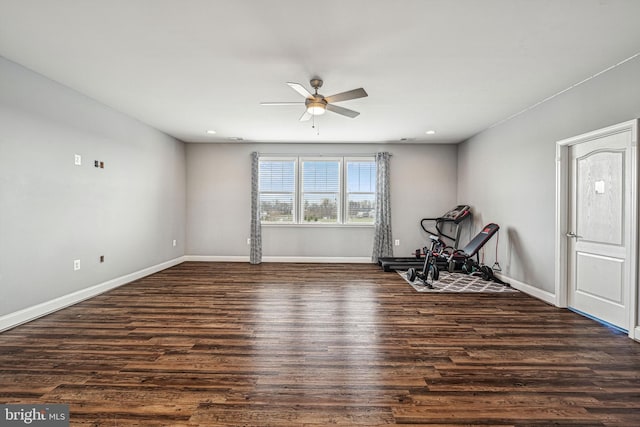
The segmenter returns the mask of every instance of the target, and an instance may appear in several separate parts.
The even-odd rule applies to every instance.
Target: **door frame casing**
[[[568,278],[568,261],[569,257],[567,240],[569,207],[569,148],[574,145],[626,131],[631,131],[631,144],[629,150],[630,162],[631,166],[629,171],[631,184],[629,201],[630,205],[630,231],[631,238],[627,250],[629,286],[626,298],[629,305],[629,323],[628,334],[631,339],[640,340],[640,328],[638,324],[637,302],[638,290],[638,177],[637,171],[638,167],[638,131],[639,119],[635,119],[590,132],[561,140],[556,142],[556,183],[555,250],[555,305],[559,307],[567,307],[569,287]]]

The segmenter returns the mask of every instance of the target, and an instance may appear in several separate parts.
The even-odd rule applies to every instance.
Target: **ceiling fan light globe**
[[[325,109],[324,105],[308,105],[307,110],[308,113],[312,115],[320,115],[324,114],[326,110]]]

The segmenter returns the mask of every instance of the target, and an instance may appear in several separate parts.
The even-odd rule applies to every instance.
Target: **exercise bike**
[[[407,274],[408,280],[413,283],[417,277],[425,286],[433,290],[433,283],[439,279],[439,271],[435,261],[441,256],[441,253],[446,246],[445,244],[438,236],[430,235],[429,238],[431,242],[430,248],[424,248],[425,256],[422,271],[418,271],[413,267],[408,269]]]

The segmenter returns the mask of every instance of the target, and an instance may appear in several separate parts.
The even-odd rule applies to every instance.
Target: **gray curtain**
[[[377,170],[376,191],[375,220],[375,229],[374,244],[372,256],[372,261],[376,263],[380,257],[389,257],[393,256],[391,217],[390,185],[389,172],[389,167],[391,154],[387,152],[376,153],[376,166]]]
[[[259,153],[253,152],[251,155],[252,162],[251,171],[251,225],[250,236],[251,240],[250,247],[250,264],[260,264],[262,260],[261,221],[260,217],[259,196]]]

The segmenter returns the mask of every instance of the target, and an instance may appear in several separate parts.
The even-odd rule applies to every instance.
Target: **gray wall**
[[[586,82],[500,125],[481,133],[460,145],[458,155],[458,200],[471,204],[475,209],[476,229],[486,222],[496,222],[502,226],[499,247],[499,259],[505,273],[512,278],[554,294],[555,154],[556,141],[607,126],[640,117],[640,58],[637,58]],[[495,247],[492,242],[486,254],[486,263],[493,263]],[[552,94],[540,94],[541,98]]]
[[[184,144],[71,90],[0,57],[0,316],[11,313],[184,255],[185,227],[185,151]],[[74,154],[82,154],[83,166],[74,166]],[[93,160],[105,161],[105,169],[94,169]],[[81,259],[81,270],[73,271],[73,259]],[[99,264],[99,255],[105,255],[105,263]],[[178,246],[172,247],[172,239],[177,239]]]
[[[187,254],[203,256],[248,256],[250,193],[250,152],[257,151],[267,154],[289,153],[300,154],[311,153],[342,154],[371,153],[379,151],[392,152],[391,169],[393,237],[400,240],[400,246],[394,248],[396,256],[408,256],[416,248],[424,246],[425,238],[418,225],[420,218],[440,215],[456,204],[456,166],[457,146],[447,145],[319,144],[259,144],[237,143],[233,144],[187,144]],[[373,227],[281,226],[263,226],[263,256],[302,257],[371,257],[373,242]]]

